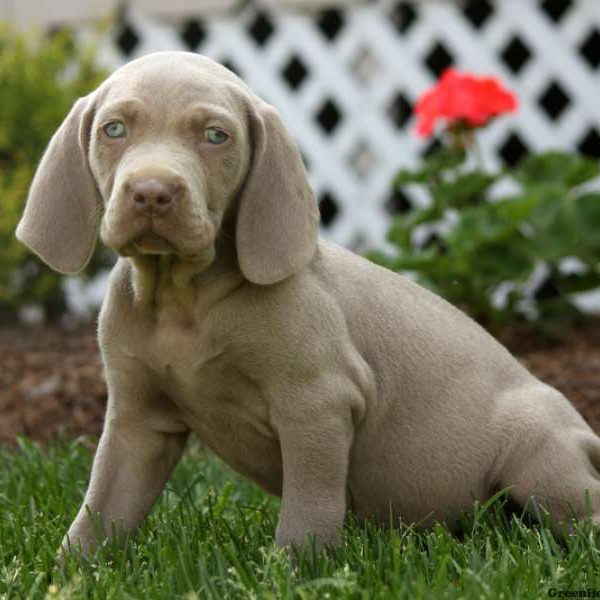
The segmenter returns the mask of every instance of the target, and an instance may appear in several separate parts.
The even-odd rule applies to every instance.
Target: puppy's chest
[[[206,365],[222,356],[224,352],[224,344],[213,336],[204,332],[201,327],[188,322],[171,320],[158,326],[149,340],[146,352],[151,368],[161,380],[176,383],[184,390],[193,386],[199,371]]]
[[[280,471],[280,452],[278,439],[270,421],[268,404],[259,386],[243,373],[236,365],[228,340],[201,326],[185,326],[175,322],[157,329],[148,347],[148,359],[162,389],[180,409],[188,425],[202,442],[208,446],[232,466],[246,475],[269,487],[265,480],[271,478],[273,473]]]
[[[201,412],[205,419],[211,412],[250,412],[258,417],[266,417],[267,407],[257,386],[253,386],[251,382],[236,366],[230,345],[225,337],[207,327],[169,323],[157,328],[148,347],[148,357],[151,368],[169,395],[186,411]]]

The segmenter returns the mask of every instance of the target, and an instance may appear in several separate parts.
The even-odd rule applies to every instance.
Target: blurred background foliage
[[[370,258],[396,271],[411,271],[418,282],[446,298],[486,325],[503,325],[528,320],[537,329],[550,334],[559,333],[565,326],[583,322],[584,316],[574,304],[572,294],[597,288],[600,284],[600,194],[588,184],[600,176],[598,161],[575,154],[552,152],[529,156],[515,167],[491,173],[483,169],[464,147],[448,144],[435,151],[417,169],[400,171],[394,184],[400,189],[410,184],[424,188],[427,202],[394,220],[387,239],[398,250],[393,254],[375,253]],[[533,291],[527,284],[543,264],[544,278]],[[501,183],[515,192],[494,197],[494,186]],[[429,232],[418,242],[415,231],[429,227]]]
[[[47,36],[18,33],[6,26],[1,26],[0,32],[0,314],[11,315],[25,305],[39,305],[47,319],[54,319],[65,310],[65,296],[61,284],[61,276],[48,269],[15,238],[15,229],[21,214],[29,185],[37,164],[50,138],[70,109],[76,99],[94,89],[107,74],[96,64],[93,47],[80,44],[66,31]],[[86,278],[92,275],[109,259],[99,250],[86,271]]]

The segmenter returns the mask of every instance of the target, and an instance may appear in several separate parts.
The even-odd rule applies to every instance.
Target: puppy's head
[[[35,175],[17,236],[55,270],[72,274],[82,269],[92,254],[99,226],[102,242],[122,255],[167,254],[209,265],[215,250],[215,240],[225,217],[236,217],[236,242],[240,269],[249,280],[263,284],[277,282],[303,267],[315,253],[319,213],[298,151],[274,110],[258,98],[231,72],[206,58],[190,53],[169,52],[150,55],[120,68],[93,93],[79,100],[53,137]]]

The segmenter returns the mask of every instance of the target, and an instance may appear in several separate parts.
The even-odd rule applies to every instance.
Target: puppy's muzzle
[[[180,202],[185,192],[185,186],[178,178],[166,176],[161,177],[141,178],[130,182],[125,185],[125,193],[126,199],[137,212],[150,216],[157,216],[162,215],[174,209]]]

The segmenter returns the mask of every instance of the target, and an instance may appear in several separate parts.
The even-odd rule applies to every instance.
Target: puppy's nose
[[[151,214],[161,214],[171,209],[181,195],[183,187],[180,183],[173,181],[168,181],[157,178],[149,178],[136,181],[129,185],[129,196],[136,209]]]

